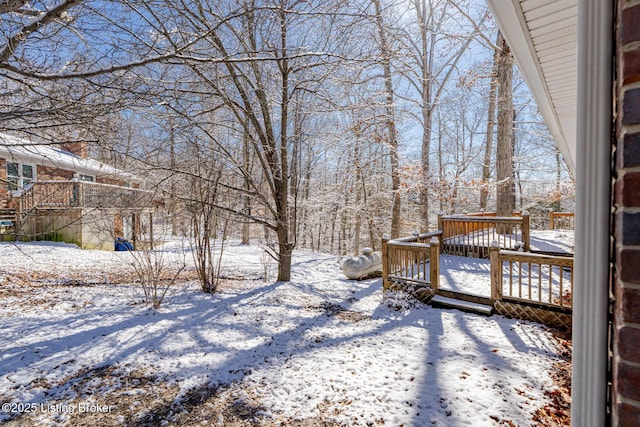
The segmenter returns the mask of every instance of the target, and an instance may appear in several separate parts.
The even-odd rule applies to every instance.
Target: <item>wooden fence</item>
[[[441,246],[441,253],[445,254],[485,258],[489,258],[489,249],[491,242],[497,241],[502,249],[522,249],[526,251],[530,250],[530,234],[529,215],[526,211],[519,217],[472,216],[466,215],[438,216],[438,228],[442,231]]]
[[[438,238],[442,233],[436,232],[417,234],[409,237],[391,240],[382,238],[383,286],[385,290],[390,288],[393,283],[398,283],[426,287],[437,290],[438,286],[440,244]]]

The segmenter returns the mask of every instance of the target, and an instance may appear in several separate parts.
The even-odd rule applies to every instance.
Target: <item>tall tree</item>
[[[498,81],[497,74],[497,69],[499,57],[499,50],[494,48],[492,71],[490,77],[490,87],[488,100],[487,121],[484,158],[482,166],[481,186],[480,195],[480,210],[486,210],[489,196],[489,181],[491,169],[491,163],[496,115],[496,102]],[[499,46],[501,36],[499,33],[497,42]]]
[[[498,45],[500,49],[498,53],[497,78],[498,82],[498,106],[497,129],[497,145],[496,168],[497,179],[496,194],[497,216],[511,216],[514,209],[514,200],[513,140],[514,128],[513,87],[512,83],[513,75],[513,59],[508,46],[501,34],[498,39]]]
[[[180,113],[192,123],[207,143],[217,145],[217,152],[240,179],[235,182],[221,182],[227,192],[251,197],[251,212],[245,204],[221,205],[217,207],[263,225],[275,235],[276,244],[271,254],[278,260],[278,281],[289,281],[291,276],[292,253],[296,243],[296,220],[301,148],[307,134],[303,132],[304,112],[312,110],[314,101],[324,91],[323,85],[337,63],[330,60],[332,50],[339,46],[338,35],[329,38],[323,31],[331,32],[337,23],[332,19],[334,2],[326,2],[321,5],[295,0],[224,2],[204,1],[193,4],[176,3],[166,0],[161,14],[156,1],[145,2],[146,14],[153,15],[155,32],[164,39],[164,44],[178,44],[187,34],[193,41],[189,48],[182,51],[170,65],[182,68],[181,80],[187,81],[179,91],[174,91],[175,102],[181,105]],[[228,128],[237,138],[219,138],[216,127]],[[248,168],[245,158],[251,158],[256,167]],[[313,26],[316,31],[303,30]]]
[[[420,200],[422,228],[426,230],[429,226],[429,194],[431,143],[433,132],[433,117],[447,84],[453,75],[457,65],[478,33],[477,29],[487,20],[488,15],[484,12],[479,20],[474,20],[466,13],[465,18],[471,20],[470,28],[465,30],[463,26],[454,24],[459,32],[462,27],[462,33],[449,38],[452,24],[452,8],[462,9],[459,5],[448,0],[411,0],[416,19],[418,31],[417,35],[408,33],[410,50],[408,57],[414,62],[409,64],[409,71],[405,75],[418,94],[418,102],[420,109],[420,118],[422,126],[421,145],[421,175]],[[443,42],[449,46],[445,51],[442,47]]]
[[[391,164],[392,196],[391,221],[391,238],[397,238],[400,234],[401,206],[400,183],[399,159],[398,148],[398,136],[396,126],[396,118],[394,100],[394,90],[392,77],[391,62],[392,54],[387,37],[387,28],[384,22],[382,10],[379,0],[372,0],[375,8],[375,19],[380,50],[381,62],[383,71],[386,125]]]

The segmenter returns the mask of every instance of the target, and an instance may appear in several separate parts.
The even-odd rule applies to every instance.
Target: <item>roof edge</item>
[[[0,156],[9,159],[13,159],[24,162],[32,162],[39,166],[49,167],[68,170],[80,173],[118,179],[122,179],[142,184],[143,180],[135,175],[94,159],[89,158],[85,159],[78,156],[61,148],[53,147],[49,144],[41,143],[7,134],[0,133]]]
[[[575,153],[571,153],[568,142],[565,136],[555,111],[547,85],[543,77],[542,71],[524,18],[524,14],[517,0],[486,0],[503,36],[510,46],[513,55],[533,97],[571,173],[575,177]]]

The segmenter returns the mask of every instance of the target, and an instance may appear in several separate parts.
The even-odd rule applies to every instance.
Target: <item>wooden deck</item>
[[[524,247],[519,245],[519,251],[503,249],[496,239],[486,249],[488,256],[480,256],[469,250],[458,251],[464,256],[451,255],[440,239],[444,239],[445,233],[440,230],[434,232],[393,240],[382,239],[384,289],[399,288],[409,290],[425,302],[429,302],[436,296],[489,306],[492,312],[539,322],[567,329],[571,327],[573,284],[573,258],[571,254],[543,254],[523,251]],[[469,239],[456,235],[459,241],[471,241],[490,229],[477,225],[486,223],[473,219],[467,227],[456,225],[456,230],[469,231]],[[457,290],[452,276],[466,275],[466,281],[473,281],[476,286],[473,290],[467,285]],[[465,248],[479,247],[484,251],[485,245],[469,245]],[[461,271],[463,263],[469,272]],[[512,226],[516,222],[511,220],[507,223]],[[528,231],[525,227],[525,235],[529,240]],[[462,246],[455,241],[456,248]],[[455,222],[460,222],[461,218],[457,217]],[[477,269],[475,274],[469,271]]]

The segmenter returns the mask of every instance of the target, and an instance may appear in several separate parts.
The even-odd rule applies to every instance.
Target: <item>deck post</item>
[[[389,240],[389,235],[385,233],[382,237],[381,247],[382,253],[382,273],[383,289],[384,291],[388,290],[389,286],[388,275],[389,270],[388,265],[389,260],[388,259],[388,252],[387,243]]]
[[[555,221],[554,213],[553,209],[550,209],[549,214],[549,230],[554,230],[555,228],[554,219]]]
[[[437,292],[439,285],[439,275],[440,269],[439,265],[440,247],[440,243],[437,237],[433,236],[430,241],[429,257],[430,271],[430,285],[434,292]]]
[[[501,264],[499,258],[500,245],[495,239],[490,245],[490,268],[491,290],[491,299],[493,302],[502,300],[502,271]]]
[[[437,226],[440,231],[442,232],[442,237],[440,241],[440,252],[444,252],[444,239],[446,235],[444,231],[443,218],[443,212],[439,212],[437,216],[437,220],[438,222]]]
[[[524,247],[523,249],[526,253],[530,251],[530,213],[526,210],[522,212],[522,235]]]

